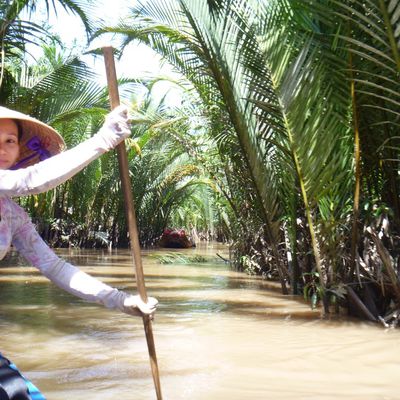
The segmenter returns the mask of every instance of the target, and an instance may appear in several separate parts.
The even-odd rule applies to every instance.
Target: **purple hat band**
[[[46,159],[51,157],[51,155],[49,151],[44,147],[44,145],[38,136],[33,136],[26,144],[27,148],[33,151],[33,153],[21,160],[17,163],[11,168],[13,170],[21,168],[23,165],[36,156],[39,156],[39,160],[42,161]]]

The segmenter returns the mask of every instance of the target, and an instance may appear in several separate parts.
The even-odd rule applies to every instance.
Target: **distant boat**
[[[186,234],[185,230],[181,229],[168,229],[167,227],[164,231],[158,243],[159,247],[174,248],[186,248],[195,247],[195,244],[191,238]]]

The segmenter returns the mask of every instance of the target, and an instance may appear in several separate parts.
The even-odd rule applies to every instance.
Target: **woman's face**
[[[0,170],[8,169],[14,165],[19,157],[19,149],[18,128],[15,122],[11,119],[0,119]]]

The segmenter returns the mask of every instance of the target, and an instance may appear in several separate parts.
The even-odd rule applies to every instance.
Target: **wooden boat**
[[[181,229],[168,229],[167,227],[164,231],[158,243],[160,247],[173,248],[186,248],[195,247],[195,244],[191,238],[186,234],[185,230]]]

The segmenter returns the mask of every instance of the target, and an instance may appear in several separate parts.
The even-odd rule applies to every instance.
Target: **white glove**
[[[144,303],[139,295],[132,295],[125,298],[123,306],[123,311],[131,315],[140,316],[147,315],[152,316],[155,312],[158,304],[158,300],[152,297],[148,297],[147,302],[148,303]]]
[[[114,148],[123,140],[130,136],[131,132],[130,121],[128,117],[128,110],[126,106],[120,105],[107,115],[105,122],[100,130],[96,136],[101,137],[104,141],[105,149],[110,150]]]

